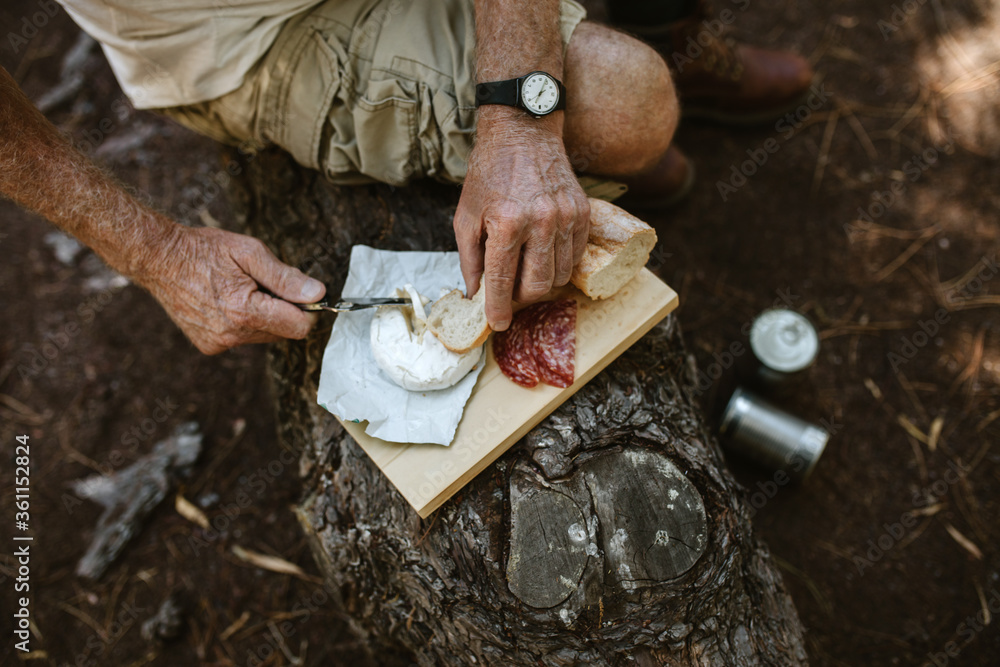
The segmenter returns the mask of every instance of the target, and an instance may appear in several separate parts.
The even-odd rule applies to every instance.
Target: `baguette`
[[[589,238],[583,256],[574,268],[570,281],[591,299],[605,299],[616,293],[628,283],[646,264],[657,239],[656,233],[649,225],[616,206],[603,200],[590,199],[591,211]]]
[[[591,198],[591,213],[589,239],[584,254],[573,270],[571,282],[592,299],[605,299],[616,293],[628,283],[645,265],[657,239],[655,231],[649,225],[609,202]],[[427,319],[427,326],[448,350],[462,354],[484,343],[491,332],[485,313],[485,290],[482,286],[472,299],[467,299],[459,289],[453,290],[435,302]]]

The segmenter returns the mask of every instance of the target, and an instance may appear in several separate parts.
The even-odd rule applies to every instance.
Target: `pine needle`
[[[883,395],[880,389],[877,385],[872,378],[866,378],[864,381],[865,386],[876,400],[882,400]]]
[[[936,451],[938,442],[942,431],[944,420],[942,416],[938,416],[932,421],[928,437],[927,445],[930,451],[932,452]]]
[[[929,442],[929,438],[904,415],[900,415],[896,418],[901,427],[902,426],[907,433],[920,442],[930,447]]]
[[[983,555],[980,549],[970,540],[960,532],[950,523],[945,523],[945,527],[950,536],[971,555],[978,560],[982,560]]]
[[[282,558],[268,555],[242,548],[238,545],[233,545],[232,552],[238,559],[262,569],[282,574],[289,574],[314,583],[322,583],[322,580],[307,574],[298,566]]]

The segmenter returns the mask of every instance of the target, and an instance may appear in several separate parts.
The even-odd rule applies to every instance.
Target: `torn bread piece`
[[[461,354],[448,350],[436,336],[426,334],[427,320],[424,307],[428,301],[410,285],[396,291],[398,296],[411,298],[411,306],[385,306],[379,308],[372,320],[370,338],[373,356],[379,367],[396,384],[410,391],[428,391],[448,388],[456,384],[475,367],[482,357],[482,347],[472,348]]]
[[[481,287],[471,299],[466,298],[461,290],[455,289],[443,296],[434,303],[427,319],[427,326],[448,350],[461,354],[482,345],[492,331],[487,321],[485,310],[485,289]]]
[[[592,299],[606,299],[621,290],[646,264],[658,237],[652,227],[618,207],[606,201],[591,199],[590,231],[584,254],[573,270],[571,282]]]

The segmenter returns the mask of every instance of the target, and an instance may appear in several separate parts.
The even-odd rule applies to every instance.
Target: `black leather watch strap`
[[[553,111],[565,110],[566,104],[566,89],[562,82],[557,79],[556,82],[559,92],[559,99]]]
[[[476,106],[487,104],[497,104],[511,106],[519,106],[520,101],[518,95],[519,83],[519,79],[511,79],[510,80],[482,83],[476,85]]]

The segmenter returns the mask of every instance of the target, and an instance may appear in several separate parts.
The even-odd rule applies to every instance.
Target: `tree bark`
[[[743,491],[728,473],[714,437],[709,433],[693,393],[694,361],[685,351],[677,320],[671,315],[426,520],[421,520],[336,420],[315,403],[321,358],[332,320],[327,318],[306,341],[275,344],[269,356],[281,437],[300,451],[305,491],[297,512],[331,592],[380,664],[412,659],[421,665],[806,665],[802,624],[765,545],[755,537]],[[253,160],[231,193],[250,233],[267,242],[284,261],[303,268],[339,293],[352,243],[394,250],[454,250],[451,222],[459,189],[429,183],[398,190],[384,185],[336,187],[277,152],[264,152]]]

